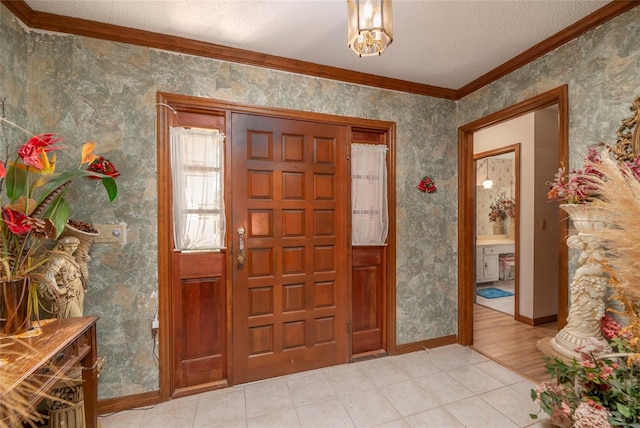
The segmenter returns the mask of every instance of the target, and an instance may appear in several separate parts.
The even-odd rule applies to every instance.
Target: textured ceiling
[[[234,0],[230,1],[214,0],[199,1],[195,0],[26,0],[27,4],[34,10],[171,35],[376,75],[452,89],[458,89],[607,4],[610,1],[578,0],[529,1],[525,0],[442,0],[393,0],[394,42],[380,57],[359,58],[347,47],[346,0]]]

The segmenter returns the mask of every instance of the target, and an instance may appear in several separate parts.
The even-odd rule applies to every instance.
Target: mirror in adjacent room
[[[491,220],[492,206],[498,205],[501,200],[508,200],[515,197],[515,155],[513,151],[508,153],[486,157],[476,161],[476,235],[478,240],[489,235],[508,235],[512,218],[508,215],[502,220],[502,228],[495,227],[497,222]]]
[[[517,259],[515,249],[516,201],[517,174],[516,161],[516,150],[505,149],[477,154],[475,163],[476,175],[476,206],[475,219],[476,241],[476,303],[513,316],[515,312],[516,280],[515,276]]]

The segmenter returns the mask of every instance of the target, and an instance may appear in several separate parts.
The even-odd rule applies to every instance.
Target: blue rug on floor
[[[496,288],[492,287],[482,288],[477,289],[476,294],[480,296],[485,298],[490,299],[505,297],[514,295],[514,293]]]

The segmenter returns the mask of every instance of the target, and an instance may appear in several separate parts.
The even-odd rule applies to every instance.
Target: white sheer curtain
[[[352,172],[352,245],[385,245],[388,231],[387,188],[387,180],[386,159],[387,147],[383,145],[352,144],[351,156]]]
[[[214,250],[224,248],[225,242],[224,179],[224,135],[215,130],[191,129],[172,127],[170,131],[171,143],[171,160],[173,192],[174,244],[177,250]]]

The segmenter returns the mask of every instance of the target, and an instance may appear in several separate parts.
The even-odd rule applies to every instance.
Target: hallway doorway
[[[558,105],[558,140],[557,148],[558,158],[566,164],[568,157],[568,121],[567,86],[565,85],[508,108],[472,122],[459,128],[459,218],[459,327],[458,343],[465,345],[474,345],[474,320],[475,270],[476,262],[474,254],[475,238],[474,224],[475,214],[475,188],[476,172],[474,166],[474,133],[492,126],[553,105]],[[561,217],[558,209],[558,234],[556,238],[559,243],[558,282],[558,309],[557,314],[558,324],[557,328],[561,328],[567,316],[568,295],[568,285],[567,248],[561,242],[567,231],[567,223],[564,216]],[[532,325],[545,323],[545,319],[537,320],[533,317],[524,321]]]

